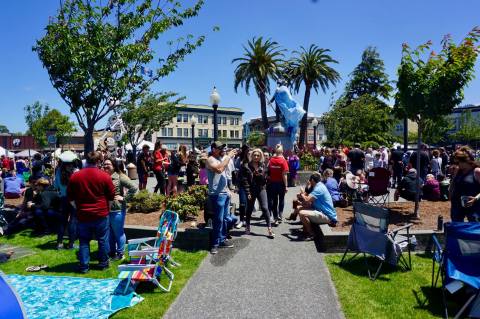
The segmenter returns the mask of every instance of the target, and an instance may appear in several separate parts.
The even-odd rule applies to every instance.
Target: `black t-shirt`
[[[359,149],[352,149],[347,155],[351,163],[351,166],[355,168],[360,169],[364,167],[364,164],[365,156],[364,152]]]
[[[420,171],[424,171],[429,168],[428,167],[430,160],[428,155],[425,151],[421,151],[420,154]],[[417,164],[417,152],[413,152],[410,157],[410,163],[412,166],[414,168],[418,170],[416,166]]]
[[[401,150],[395,149],[397,150],[392,151],[391,159],[394,164],[397,164],[397,162],[401,162],[403,158],[403,151]]]

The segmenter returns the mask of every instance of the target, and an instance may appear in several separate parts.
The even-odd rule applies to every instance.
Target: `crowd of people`
[[[16,217],[2,231],[9,234],[31,226],[37,234],[57,233],[57,249],[75,249],[75,242],[79,238],[79,271],[84,273],[89,270],[90,242],[94,236],[99,244],[99,268],[108,267],[109,258],[122,259],[125,246],[124,226],[128,200],[139,190],[146,190],[149,176],[155,176],[156,182],[153,192],[172,196],[195,184],[208,185],[208,204],[212,222],[211,253],[216,254],[221,247],[232,247],[229,232],[232,228],[243,229],[246,235],[251,234],[252,213],[258,210],[265,225],[267,238],[275,239],[274,227],[284,222],[285,196],[290,186],[295,186],[302,153],[283,149],[282,145],[277,145],[273,150],[254,148],[244,145],[239,149],[230,149],[216,140],[207,151],[198,152],[188,151],[184,144],[171,152],[158,141],[152,151],[146,144],[136,157],[128,153],[124,159],[121,153],[109,153],[107,149],[88,153],[82,161],[79,157],[61,161],[52,166],[50,157],[36,154],[30,163],[24,159],[13,160],[2,156],[1,192],[8,198],[23,198]],[[452,220],[479,221],[480,203],[480,166],[473,151],[465,146],[449,153],[443,148],[429,150],[425,144],[420,152],[405,152],[399,147],[390,150],[385,147],[362,150],[357,143],[353,148],[324,148],[319,151],[319,170],[310,176],[307,184],[296,196],[293,212],[285,219],[293,221],[299,218],[303,227],[297,240],[312,240],[314,235],[312,224],[328,224],[334,227],[337,222],[336,207],[343,207],[349,204],[345,194],[346,178],[349,173],[355,176],[360,192],[368,192],[367,182],[369,171],[379,167],[391,171],[390,186],[396,189],[395,197],[413,201],[418,190],[423,200],[452,200]],[[135,161],[138,175],[138,186],[126,175],[125,165]],[[239,194],[239,217],[230,212],[233,193]],[[68,244],[64,243],[64,234],[68,232]],[[416,183],[417,173],[420,178],[420,189]],[[421,157],[417,168],[417,156]]]
[[[56,249],[79,249],[78,255],[79,263],[78,271],[82,273],[88,272],[90,256],[90,242],[94,237],[98,242],[98,252],[99,268],[103,269],[109,266],[109,259],[122,259],[126,241],[124,226],[127,205],[125,204],[137,191],[137,186],[128,177],[125,173],[124,161],[120,158],[103,156],[102,152],[88,152],[83,160],[73,157],[67,159],[59,160],[54,167],[47,157],[42,158],[41,153],[35,156],[31,165],[30,175],[26,181],[26,175],[18,176],[15,167],[7,166],[2,163],[2,177],[6,198],[23,198],[22,202],[14,219],[1,229],[3,234],[11,234],[26,228],[33,228],[34,234],[41,235],[53,233],[57,235]],[[68,231],[68,245],[64,244],[64,236]],[[54,174],[48,174],[48,169],[54,169]],[[74,245],[78,238],[79,246]]]
[[[394,197],[396,201],[401,197],[408,201],[414,201],[418,191],[420,200],[437,201],[446,201],[450,200],[452,204],[451,217],[453,221],[462,221],[466,218],[470,221],[478,221],[480,212],[477,208],[477,203],[480,199],[480,181],[479,154],[466,146],[460,146],[453,150],[448,151],[444,148],[430,148],[423,143],[419,156],[416,151],[404,151],[401,146],[390,149],[383,146],[376,150],[369,148],[363,151],[358,143],[352,148],[343,147],[335,148],[325,148],[320,150],[319,170],[324,176],[327,181],[326,185],[336,205],[344,204],[342,196],[347,188],[346,175],[350,173],[356,176],[358,184],[366,187],[363,191],[367,191],[366,181],[369,171],[379,167],[388,170],[391,176],[390,185],[395,191]],[[418,155],[420,164],[416,163]],[[419,184],[417,184],[417,174],[419,178]]]

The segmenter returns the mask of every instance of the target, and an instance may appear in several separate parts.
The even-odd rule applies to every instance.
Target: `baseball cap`
[[[217,149],[222,149],[226,147],[226,144],[224,144],[219,141],[215,141],[211,144],[211,148],[214,149],[214,148]]]

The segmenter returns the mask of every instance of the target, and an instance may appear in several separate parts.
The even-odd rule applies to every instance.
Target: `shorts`
[[[302,210],[298,213],[307,217],[311,223],[316,224],[328,224],[331,222],[329,218],[323,212],[315,210]]]

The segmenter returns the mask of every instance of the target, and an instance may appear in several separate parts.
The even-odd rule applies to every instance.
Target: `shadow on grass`
[[[48,273],[75,273],[77,272],[78,264],[78,260],[77,262],[76,260],[71,262],[60,264],[46,268],[44,271]]]
[[[426,286],[422,286],[419,291],[415,290],[411,290],[415,298],[417,303],[416,309],[426,310],[435,316],[442,317],[443,315],[443,305],[441,289],[437,287]]]
[[[373,275],[377,271],[377,267],[380,265],[380,261],[376,258],[371,256],[367,256],[365,257],[361,254],[360,254],[354,258],[352,252],[345,257],[344,261],[341,265],[340,261],[333,263],[338,267],[343,269],[358,277],[368,277],[368,268]],[[390,279],[383,277],[383,275],[396,272],[400,272],[405,271],[400,267],[394,267],[387,263],[384,263],[376,280],[383,281],[390,281]]]

